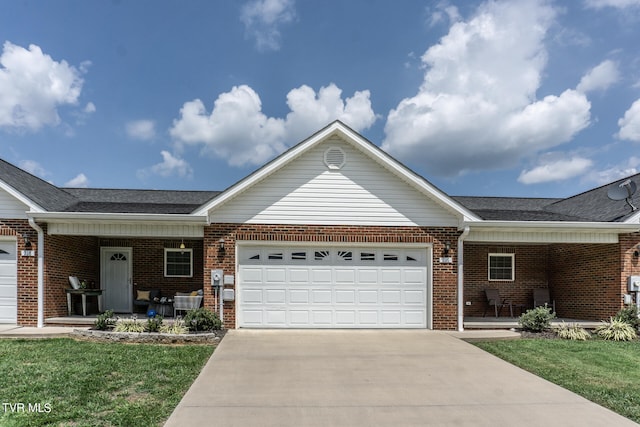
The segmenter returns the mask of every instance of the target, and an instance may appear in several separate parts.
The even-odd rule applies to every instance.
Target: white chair
[[[197,295],[199,296],[186,296],[176,295],[174,298],[174,317],[176,317],[178,311],[187,311],[199,308],[203,300],[203,296]]]

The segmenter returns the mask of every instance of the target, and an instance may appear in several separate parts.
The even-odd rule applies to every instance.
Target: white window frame
[[[511,282],[515,281],[515,254],[511,253],[488,253],[488,281],[494,281]],[[492,278],[492,272],[491,261],[492,257],[496,257],[511,258],[511,271],[510,278],[506,279],[502,279]]]
[[[186,249],[172,248],[164,248],[164,277],[182,277],[189,278],[193,277],[193,250],[185,248]],[[167,254],[171,252],[189,253],[189,261],[190,275],[178,275],[168,274],[167,267]]]

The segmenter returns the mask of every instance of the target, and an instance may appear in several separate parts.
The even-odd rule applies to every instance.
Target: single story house
[[[139,290],[158,289],[165,296],[202,289],[205,306],[218,311],[217,284],[224,286],[228,298],[223,305],[224,324],[230,328],[403,328],[462,329],[464,316],[482,316],[487,308],[485,289],[493,288],[515,303],[531,307],[533,288],[549,288],[555,301],[558,316],[598,321],[616,313],[624,305],[628,276],[640,275],[639,255],[640,227],[637,195],[625,201],[608,198],[610,187],[626,190],[615,183],[564,199],[538,198],[454,197],[446,194],[344,124],[336,120],[224,191],[176,191],[58,188],[6,162],[0,160],[0,322],[43,327],[48,319],[67,315],[66,291],[72,275],[103,291],[102,308],[131,314]]]

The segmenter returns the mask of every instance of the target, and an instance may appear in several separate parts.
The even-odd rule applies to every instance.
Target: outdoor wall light
[[[32,248],[32,244],[30,240],[29,235],[26,233],[25,232],[22,236],[24,240],[25,249],[28,250],[29,250]]]
[[[640,256],[640,245],[637,245],[636,249],[633,253],[633,255],[636,259],[637,258]]]
[[[185,249],[186,247],[183,240],[182,238],[181,243],[179,247],[181,249]]]
[[[448,241],[446,241],[444,246],[443,255],[443,256],[448,258],[451,247],[451,243]]]
[[[220,252],[224,252],[225,250],[225,240],[222,238],[218,240],[219,250]]]

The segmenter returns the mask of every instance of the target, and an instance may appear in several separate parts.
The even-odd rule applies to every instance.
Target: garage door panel
[[[270,283],[286,283],[286,269],[282,268],[266,268],[265,275],[265,282],[269,284]]]
[[[341,326],[350,326],[356,324],[356,310],[337,310],[335,314],[336,319],[335,321],[336,325]]]
[[[286,304],[286,293],[285,289],[269,289],[265,291],[266,297],[266,304]]]
[[[238,272],[239,281],[238,318],[240,327],[358,328],[395,327],[408,327],[423,328],[427,326],[427,279],[426,250],[351,248],[305,248],[299,249],[272,247],[245,249],[240,245]],[[259,259],[248,257],[248,252],[262,254]]]
[[[0,243],[0,249],[2,249],[0,256],[0,323],[10,323],[12,324],[17,322],[17,260],[16,245],[15,241],[5,241]]]
[[[289,282],[294,283],[307,284],[309,281],[309,269],[305,268],[304,269],[298,268],[290,268],[289,271]]]
[[[293,289],[289,291],[290,299],[290,303],[295,304],[308,304],[310,300],[309,293],[310,295],[310,291],[305,289]]]
[[[263,291],[260,289],[242,289],[242,302],[249,304],[263,304]]]
[[[354,304],[356,301],[355,294],[355,290],[336,290],[335,293],[336,298],[336,303],[339,304]]]
[[[312,295],[312,304],[331,304],[331,297],[332,293],[331,290],[319,290],[315,289],[311,291]]]

